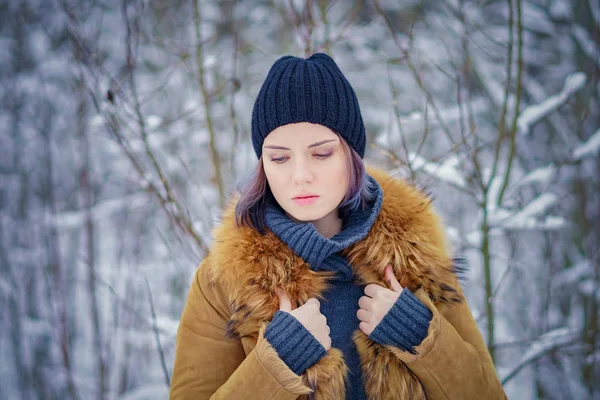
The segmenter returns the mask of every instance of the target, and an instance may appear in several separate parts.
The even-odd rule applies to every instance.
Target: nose
[[[294,164],[294,169],[292,179],[294,184],[298,184],[299,185],[312,182],[314,176],[312,172],[307,164],[304,160],[298,160],[298,158]]]

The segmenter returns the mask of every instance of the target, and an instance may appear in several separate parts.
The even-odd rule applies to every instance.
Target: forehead
[[[283,146],[288,145],[302,145],[304,144],[309,145],[319,141],[326,140],[337,139],[337,135],[332,130],[322,125],[303,122],[301,123],[294,123],[281,126],[271,132],[265,139],[263,145],[275,144]]]

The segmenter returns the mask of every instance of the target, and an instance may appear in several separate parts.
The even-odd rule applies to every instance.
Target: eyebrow
[[[335,141],[337,139],[328,139],[330,140],[326,140],[314,143],[308,146],[308,148],[311,148],[316,147],[329,142]],[[267,145],[269,146],[264,146],[265,148],[281,150],[290,150],[289,148],[281,146],[273,145]]]

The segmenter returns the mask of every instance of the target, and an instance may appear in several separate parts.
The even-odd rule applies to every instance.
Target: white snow
[[[146,400],[165,399],[169,397],[169,388],[164,384],[150,384],[145,386],[139,386],[130,391],[125,393],[119,397],[119,400]]]
[[[589,35],[587,30],[579,25],[575,25],[572,27],[573,31],[573,35],[577,41],[581,48],[584,53],[592,60],[596,61],[600,57],[600,53],[596,47],[596,45]]]
[[[117,198],[103,201],[97,204],[91,209],[92,217],[94,220],[99,221],[108,217],[113,213],[128,208],[134,209],[148,203],[148,194],[144,192],[139,192],[125,197]],[[52,216],[53,223],[62,228],[70,228],[82,225],[88,211],[86,210],[80,210],[78,211],[71,211],[58,213]]]
[[[546,210],[556,203],[558,199],[555,194],[549,193],[543,193],[537,197],[514,214],[513,214],[511,218],[519,219],[528,218],[534,218],[546,212]]]
[[[598,285],[593,280],[589,279],[583,281],[578,284],[578,291],[588,297],[593,297],[598,291]]]
[[[523,2],[523,23],[527,28],[527,30],[546,34],[551,35],[555,34],[555,26],[546,16],[546,12],[539,7],[531,3]]]
[[[532,218],[540,215],[546,212],[548,208],[554,205],[558,200],[557,196],[551,193],[543,193],[521,209],[514,217],[525,218]]]
[[[165,148],[171,143],[186,140],[186,135],[188,135],[188,131],[173,131],[169,130],[168,134],[164,133],[160,131],[156,132],[156,128],[163,122],[151,117],[147,123],[148,139],[148,144],[152,151],[159,151]],[[146,152],[146,147],[141,137],[136,137],[128,140],[129,147],[132,152]]]
[[[573,94],[583,87],[587,79],[585,73],[581,72],[571,74],[567,77],[562,91],[558,94],[550,97],[541,103],[532,105],[529,106],[522,111],[518,118],[518,128],[520,133],[524,134],[528,134],[532,126],[536,124],[540,120],[564,104],[569,98]]]
[[[52,327],[48,321],[46,320],[35,319],[27,317],[24,317],[22,321],[23,325],[23,329],[28,335],[33,336],[46,336],[51,335],[52,331]]]
[[[563,217],[555,216],[544,216],[549,208],[553,206],[558,200],[557,196],[551,193],[543,193],[519,210],[511,210],[504,208],[500,208],[493,211],[490,216],[490,225],[496,228],[500,228],[514,230],[553,230],[561,228],[567,224]]]
[[[481,245],[482,237],[482,231],[480,230],[474,230],[466,235],[466,243],[470,244],[474,246],[479,246]]]
[[[587,141],[575,149],[573,153],[573,158],[576,160],[580,160],[586,157],[596,155],[594,154],[600,152],[600,129],[598,129]]]
[[[161,334],[170,335],[175,338],[179,325],[179,321],[169,317],[165,315],[157,315],[156,320],[156,324]]]
[[[512,188],[513,190],[524,185],[529,184],[538,183],[543,185],[547,185],[557,171],[557,166],[550,164],[545,166],[534,169],[514,184]]]
[[[552,278],[551,286],[554,288],[557,288],[571,285],[591,276],[593,272],[591,262],[588,260],[581,260],[572,266],[568,268],[566,268],[555,274]]]
[[[4,279],[0,278],[0,294],[2,297],[6,296],[7,297],[12,294],[12,288],[10,284]]]
[[[104,115],[96,114],[89,120],[89,126],[91,130],[101,127],[103,127],[105,123],[105,119]]]
[[[550,7],[550,12],[551,16],[555,19],[567,19],[571,17],[571,6],[568,2],[564,1],[555,1]]]
[[[502,186],[502,178],[497,175],[491,181],[488,193],[487,202],[487,206],[488,212],[494,212],[497,208],[498,201],[500,193]],[[483,179],[487,179],[487,177]]]
[[[467,184],[466,180],[457,168],[459,164],[459,159],[453,155],[446,157],[442,162],[437,164],[429,161],[415,153],[410,153],[409,158],[414,169],[415,170],[420,170],[427,174],[452,185],[459,188],[466,188]]]
[[[447,227],[446,225],[446,234],[450,241],[455,242],[459,242],[461,239],[460,233],[458,229],[452,226],[448,225]]]
[[[494,64],[489,63],[483,59],[477,57],[472,60],[473,67],[481,78],[482,85],[486,88],[487,92],[495,106],[499,108],[503,103],[505,95],[505,89],[500,80],[494,76]]]
[[[594,26],[600,26],[600,7],[595,7],[593,3],[594,3],[594,0],[589,0],[590,9],[596,25]]]
[[[146,122],[147,126],[149,130],[153,130],[157,128],[161,125],[162,121],[162,117],[155,115],[151,115],[147,117]]]
[[[567,223],[565,219],[561,217],[555,216],[549,216],[542,219],[528,218],[520,219],[511,219],[502,224],[502,228],[513,230],[555,230],[563,228]]]
[[[421,135],[426,123],[424,120],[425,116],[421,111],[415,111],[400,116],[400,121],[404,135],[411,137],[415,135]],[[460,107],[458,105],[440,109],[439,116],[446,125],[451,125],[457,123],[460,117]],[[489,102],[484,98],[473,98],[471,107],[475,118],[480,114],[487,110]],[[440,126],[436,113],[430,107],[427,113],[427,123],[430,128],[435,128]],[[398,146],[400,143],[396,135],[391,140],[391,146]],[[381,145],[377,138],[376,143]]]
[[[532,361],[538,358],[554,348],[570,343],[579,337],[580,333],[570,330],[566,327],[558,328],[546,333],[533,342],[517,364],[514,367],[506,373],[502,379],[503,383]]]
[[[504,200],[512,199],[519,190],[521,188],[527,185],[534,184],[538,184],[542,186],[542,191],[549,184],[556,174],[558,170],[557,166],[550,164],[545,166],[534,169],[510,185],[507,190]]]
[[[543,82],[538,81],[532,76],[525,75],[523,83],[525,90],[532,98],[531,102],[542,103],[549,95],[546,90],[547,88]],[[571,127],[560,113],[550,113],[547,118],[549,122],[560,136],[564,143],[568,145],[572,142]]]

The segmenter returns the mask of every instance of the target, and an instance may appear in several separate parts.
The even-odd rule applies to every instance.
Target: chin
[[[316,221],[326,216],[329,212],[321,210],[311,210],[304,207],[295,207],[291,210],[286,210],[293,218],[299,221],[304,222]]]

